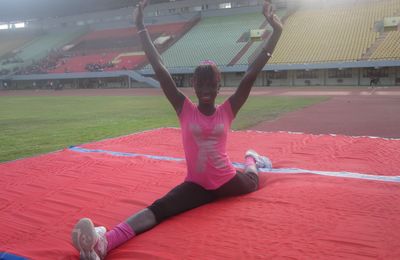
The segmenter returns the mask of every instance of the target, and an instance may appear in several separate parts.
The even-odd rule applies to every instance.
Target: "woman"
[[[268,42],[263,43],[262,50],[249,67],[234,94],[227,99],[222,105],[216,105],[215,100],[219,91],[221,75],[216,65],[210,61],[203,62],[195,69],[192,83],[198,100],[198,105],[191,102],[176,86],[171,76],[163,64],[160,56],[153,44],[143,21],[143,10],[147,4],[148,0],[142,0],[137,4],[135,19],[136,26],[145,52],[152,66],[163,91],[165,95],[174,108],[178,116],[182,131],[182,137],[187,166],[187,176],[183,183],[174,188],[163,197],[157,200],[150,206],[133,215],[113,229],[107,232],[104,227],[95,227],[90,219],[84,218],[78,221],[72,232],[72,240],[82,259],[103,259],[109,251],[117,247],[135,236],[148,230],[170,217],[224,197],[241,195],[252,192],[258,189],[258,168],[272,167],[270,161],[264,157],[251,150],[247,151],[245,157],[245,169],[243,173],[236,171],[226,153],[226,144],[227,136],[234,118],[247,99],[257,76],[271,56],[281,34],[282,30],[282,23],[272,10],[270,1],[264,1],[263,14],[274,30]]]

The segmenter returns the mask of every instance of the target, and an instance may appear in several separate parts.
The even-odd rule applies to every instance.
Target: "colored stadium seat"
[[[363,54],[372,45],[379,35],[379,33],[374,31],[374,24],[385,17],[393,15],[400,10],[400,1],[396,0],[388,0],[384,1],[374,1],[366,4],[349,7],[338,7],[310,10],[301,10],[289,17],[285,25],[285,29],[278,45],[271,60],[271,63],[310,63],[344,61],[355,61],[360,60]]]
[[[400,32],[398,31],[392,31],[394,32],[390,32],[383,42],[375,51],[372,55],[370,59],[376,60],[383,59],[388,60],[392,60],[399,59],[400,57]]]
[[[400,58],[400,52],[398,44],[400,40],[400,32],[391,32],[386,36],[375,31],[376,23],[386,17],[400,15],[400,0],[383,0],[381,1],[369,1],[352,5],[305,9],[294,13],[286,20],[282,36],[269,63],[275,64],[310,63],[316,63],[387,59],[392,60]],[[197,24],[192,21],[147,26],[153,40],[161,36],[171,36],[171,41],[159,49],[165,64],[168,68],[191,67],[197,66],[201,60],[212,59],[220,66],[243,65],[248,64],[253,55],[260,47],[261,41],[247,42],[245,35],[252,29],[264,28],[270,31],[261,12],[212,17],[204,17]],[[31,60],[38,60],[46,56],[50,50],[59,48],[68,43],[72,48],[66,52],[71,58],[67,58],[60,61],[56,69],[52,69],[50,73],[77,72],[85,72],[85,63],[112,62],[115,66],[110,70],[135,69],[143,67],[146,63],[146,57],[142,53],[138,55],[142,50],[135,26],[130,28],[110,29],[93,31],[88,33],[82,28],[47,33],[38,37],[34,38],[33,34],[23,34],[7,39],[0,37],[0,56],[12,50],[12,46],[19,47],[23,46],[18,55],[26,64],[31,64]],[[0,65],[0,69],[10,69],[18,65],[14,64]],[[277,10],[277,15],[283,18],[288,10]],[[145,68],[150,69],[149,64]]]
[[[117,70],[134,69],[136,68],[136,66],[143,62],[146,58],[144,52],[134,52],[132,53],[122,53],[117,56],[112,62],[114,64],[114,68]]]
[[[17,56],[22,59],[23,63],[17,65],[19,66],[32,64],[32,61],[37,61],[45,57],[52,50],[60,48],[65,44],[69,42],[73,39],[80,36],[83,32],[84,34],[86,30],[81,28],[76,28],[72,29],[59,31],[49,32],[43,35],[40,35],[24,45],[20,50]],[[11,68],[16,64],[9,64],[2,67]]]
[[[249,14],[243,14],[228,16],[204,18],[185,35],[162,55],[164,62],[167,67],[190,67],[197,66],[201,60],[213,59],[218,65],[227,65],[237,53],[245,46],[246,42],[238,42],[242,34],[252,29],[259,28],[264,19],[261,13],[251,13]]]
[[[144,53],[138,53],[141,49],[140,41],[137,35],[137,31],[135,27],[103,30],[91,32],[70,43],[75,46],[67,52],[72,53],[72,58],[67,58],[61,61],[55,70],[50,73],[77,72],[82,72],[86,71],[85,66],[89,63],[98,63],[103,64],[111,62],[114,66],[105,70],[117,70],[134,69],[145,61]],[[163,35],[172,35],[172,38],[178,38],[184,33],[188,25],[187,21],[186,22],[174,23],[158,25],[150,25],[148,29],[153,39]]]
[[[18,32],[13,31],[11,32],[1,32],[0,35],[0,57],[12,51],[20,48],[25,44],[34,39],[36,35],[33,33],[28,31]]]
[[[262,43],[262,41],[254,41],[246,52],[239,60],[236,64],[238,65],[243,64],[248,64],[249,59],[260,46]],[[279,10],[276,12],[278,16],[282,18],[283,17],[286,15],[287,11],[288,10]],[[272,29],[269,25],[266,27],[267,29],[272,31]]]
[[[118,53],[113,53],[95,54],[82,56],[78,56],[72,57],[67,59],[54,69],[51,73],[77,72],[82,72],[86,71],[85,66],[90,63],[95,64],[96,63],[102,64],[106,64],[108,63],[118,55]]]

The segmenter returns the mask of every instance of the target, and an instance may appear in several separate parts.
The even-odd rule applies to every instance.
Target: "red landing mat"
[[[242,163],[244,151],[251,148],[270,157],[275,168],[296,168],[320,171],[360,173],[373,176],[394,177],[388,181],[377,181],[358,178],[331,177],[304,173],[289,174],[265,173],[266,185],[260,190],[251,194],[219,201],[193,210],[172,218],[153,229],[137,237],[110,253],[108,259],[343,259],[400,259],[400,183],[395,176],[399,175],[400,155],[400,141],[375,138],[358,138],[342,136],[322,136],[282,133],[234,132],[230,135],[228,151],[233,161]],[[159,129],[151,131],[79,146],[90,150],[83,152],[67,149],[46,155],[0,164],[0,230],[0,250],[34,259],[78,259],[78,254],[70,243],[70,231],[80,217],[91,217],[96,224],[111,228],[132,214],[153,202],[183,180],[185,173],[185,162],[164,160],[165,157],[183,158],[180,129]],[[131,154],[159,155],[161,159],[136,156]],[[127,154],[97,152],[93,149],[99,149]]]

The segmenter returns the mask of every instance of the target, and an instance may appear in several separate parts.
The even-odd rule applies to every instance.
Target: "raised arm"
[[[252,63],[249,66],[237,89],[233,95],[229,99],[234,114],[236,115],[240,109],[246,101],[250,93],[252,87],[258,75],[262,69],[271,57],[274,49],[279,39],[282,32],[283,27],[281,22],[277,15],[273,12],[272,7],[270,0],[265,0],[263,7],[263,13],[269,23],[273,27],[273,32],[269,40],[263,43],[262,50]]]
[[[178,115],[182,108],[185,97],[183,93],[178,90],[175,83],[170,74],[165,67],[163,63],[160,55],[154,45],[146,28],[144,24],[143,13],[144,8],[148,5],[148,0],[142,0],[136,5],[135,14],[135,22],[138,32],[143,48],[160,84],[163,91],[167,98],[174,108]]]

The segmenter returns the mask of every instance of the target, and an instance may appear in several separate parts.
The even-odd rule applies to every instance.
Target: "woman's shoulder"
[[[180,117],[187,113],[188,111],[192,111],[192,110],[196,109],[196,108],[195,104],[191,101],[191,99],[186,96],[185,96],[182,107],[182,111],[181,109],[179,116]]]
[[[229,98],[227,98],[224,102],[219,105],[217,109],[221,111],[226,112],[230,117],[234,118],[232,108],[231,103]]]

